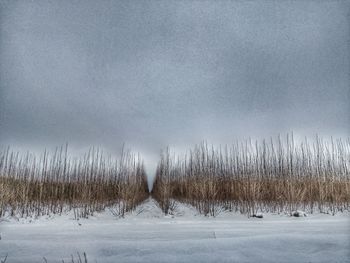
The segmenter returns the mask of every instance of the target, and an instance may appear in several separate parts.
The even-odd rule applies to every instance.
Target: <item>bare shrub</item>
[[[113,159],[110,155],[106,157],[99,149],[91,148],[82,158],[73,158],[68,155],[68,145],[56,149],[52,154],[46,151],[38,157],[30,153],[23,154],[11,151],[9,147],[0,152],[0,217],[6,214],[24,216],[36,216],[54,213],[60,214],[65,210],[74,210],[76,217],[86,217],[109,206],[116,204],[121,204],[120,213],[122,217],[126,211],[131,210],[148,196],[147,180],[142,160],[128,151],[122,151],[120,160]]]
[[[205,143],[196,146],[184,156],[171,156],[169,149],[162,153],[156,174],[153,190],[153,194],[160,204],[163,210],[167,213],[167,203],[171,198],[188,203],[196,207],[201,214],[215,216],[222,209],[240,212],[252,216],[260,211],[275,212],[291,212],[299,209],[303,210],[335,213],[349,209],[350,199],[350,139],[343,140],[330,138],[327,142],[317,136],[311,143],[306,138],[301,142],[296,144],[292,135],[287,135],[283,140],[280,136],[269,140],[255,141],[249,140],[237,142],[230,146],[219,147],[209,146]]]

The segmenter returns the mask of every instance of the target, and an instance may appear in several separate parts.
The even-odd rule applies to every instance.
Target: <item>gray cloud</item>
[[[293,130],[302,136],[318,133],[326,135],[343,136],[349,134],[349,84],[350,56],[349,3],[345,1],[115,1],[0,1],[0,90],[1,144],[27,145],[31,147],[62,144],[67,141],[77,148],[93,145],[99,145],[112,151],[118,152],[123,142],[144,155],[150,166],[154,165],[160,149],[169,144],[181,148],[205,139],[215,143],[228,143],[237,138],[269,136]]]

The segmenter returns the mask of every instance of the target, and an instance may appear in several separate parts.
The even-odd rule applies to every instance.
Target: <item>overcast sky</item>
[[[117,153],[123,143],[136,151],[141,152],[152,171],[161,148],[168,145],[187,148],[205,139],[214,143],[228,143],[243,137],[263,137],[292,131],[299,136],[311,136],[316,133],[327,136],[348,136],[350,127],[350,77],[350,6],[349,1],[125,1],[20,1],[0,0],[0,144],[36,149],[69,142],[72,148],[84,148],[95,145]]]

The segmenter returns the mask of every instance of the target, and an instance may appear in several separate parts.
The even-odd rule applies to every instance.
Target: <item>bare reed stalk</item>
[[[12,151],[8,148],[0,152],[0,217],[6,214],[23,216],[36,216],[53,213],[61,214],[65,210],[74,209],[76,217],[85,217],[115,204],[120,206],[119,214],[123,216],[125,212],[132,209],[148,196],[147,180],[142,160],[129,152],[122,151],[120,160],[116,160],[109,156],[105,157],[99,149],[91,148],[82,158],[73,158],[68,155],[67,145],[56,149],[52,154],[45,151],[39,158],[31,153],[22,154]]]
[[[275,139],[256,141],[248,140],[228,146],[215,148],[204,143],[197,146],[182,158],[171,156],[168,148],[162,155],[158,167],[153,190],[153,194],[166,214],[172,199],[193,204],[201,213],[214,216],[222,209],[237,211],[250,216],[260,211],[281,212],[291,212],[297,209],[302,209],[311,212],[317,211],[330,213],[334,214],[339,211],[349,210],[350,204],[350,139],[343,140],[331,138],[328,142],[323,140],[317,136],[311,143],[306,139],[296,145],[293,135],[287,135],[283,140],[279,137]]]

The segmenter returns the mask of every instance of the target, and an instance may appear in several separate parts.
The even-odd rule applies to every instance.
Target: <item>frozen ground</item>
[[[340,214],[335,216],[320,214],[298,218],[294,218],[283,215],[264,215],[264,219],[252,218],[230,213],[221,214],[216,218],[207,218],[197,214],[194,209],[180,204],[174,216],[164,216],[154,202],[150,199],[139,207],[136,211],[122,219],[117,219],[109,212],[100,213],[90,218],[77,221],[72,219],[72,214],[47,218],[43,217],[32,221],[10,219],[0,222],[0,259],[8,255],[6,263],[29,262],[45,262],[43,256],[49,262],[70,262],[70,254],[86,252],[88,257],[88,262],[111,262],[115,263],[124,262],[259,262],[350,262],[350,222],[348,214]]]

